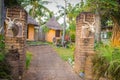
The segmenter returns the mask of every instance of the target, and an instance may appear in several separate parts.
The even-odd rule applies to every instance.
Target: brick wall
[[[84,20],[91,24],[95,21],[94,20],[95,15],[91,13],[85,12],[82,13],[78,16],[76,20],[77,24],[76,29],[76,38],[75,49],[76,47],[75,52],[75,56],[74,54],[75,58],[75,65],[74,70],[78,73],[80,73],[82,70],[85,74],[85,80],[92,80],[92,70],[91,66],[92,68],[91,58],[94,53],[94,33],[90,32],[89,31],[89,29],[87,32],[87,28],[84,28],[87,26],[88,27],[87,23],[84,22]],[[89,34],[88,36],[88,31],[89,33]]]
[[[22,8],[18,6],[13,6],[15,7],[7,8],[8,12],[7,11],[7,16],[13,20],[15,18],[20,18],[20,19],[16,21],[22,23],[21,29],[22,33],[21,36],[16,36],[14,37],[10,35],[12,34],[7,33],[7,24],[5,27],[5,41],[6,47],[8,50],[8,55],[9,53],[8,60],[12,67],[12,72],[11,76],[12,75],[14,79],[15,80],[21,79],[19,78],[23,75],[25,67],[25,52],[26,54],[25,47],[26,41],[27,21],[27,15],[26,11]],[[21,18],[20,16],[21,14]],[[16,58],[17,57],[19,58]],[[14,58],[16,59],[13,59]]]

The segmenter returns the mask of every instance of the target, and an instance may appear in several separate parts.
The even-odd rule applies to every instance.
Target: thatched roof
[[[27,24],[31,24],[35,26],[39,26],[39,25],[29,14],[27,20],[28,18],[28,20]]]
[[[58,22],[57,21],[55,17],[52,17],[46,24],[47,27],[51,29],[58,30],[62,30],[62,28]]]

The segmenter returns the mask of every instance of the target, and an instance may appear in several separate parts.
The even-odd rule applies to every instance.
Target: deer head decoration
[[[17,18],[14,18],[12,21],[11,18],[7,17],[5,17],[9,20],[7,24],[7,29],[9,30],[13,28],[14,28],[15,22],[16,19],[17,21]]]
[[[90,24],[89,22],[85,21],[85,17],[86,18],[84,14],[83,16],[83,22],[88,25],[88,29],[93,33],[95,32],[95,25],[94,27],[95,21],[95,16],[93,16],[94,21]]]
[[[85,13],[83,16],[83,23],[85,23],[82,27],[81,33],[82,31],[81,36],[82,38],[85,37],[83,38],[90,37],[91,33],[95,33],[95,25],[94,27],[95,21],[95,16],[93,16],[94,21],[92,22],[91,23],[86,21],[85,18],[86,20]]]
[[[8,16],[8,10],[7,8],[6,16],[6,20],[5,21],[7,25],[7,32],[11,32],[10,31],[12,32],[12,35],[11,36],[15,37],[16,36],[22,33],[20,31],[21,29],[22,23],[19,22],[21,21],[17,21],[21,19],[21,11],[20,14],[20,18],[14,18],[13,20],[9,17]],[[8,33],[8,34],[9,34],[10,33]]]

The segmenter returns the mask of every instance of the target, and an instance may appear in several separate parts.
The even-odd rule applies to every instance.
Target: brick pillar
[[[92,73],[91,69],[92,71],[91,65],[92,67],[91,57],[94,53],[94,29],[93,31],[91,30],[95,28],[90,28],[94,26],[95,19],[95,15],[91,13],[85,12],[84,12],[82,13],[78,16],[76,20],[77,24],[76,29],[76,39],[75,48],[76,46],[75,52],[75,56],[74,54],[75,58],[75,64],[74,69],[77,73],[84,72],[85,76],[84,75],[85,80],[92,80]]]
[[[27,15],[26,11],[22,8],[18,6],[14,6],[14,7],[7,8],[7,12],[6,10],[7,17],[11,18],[12,21],[14,18],[19,18],[17,19],[16,19],[15,23],[18,22],[20,22],[19,30],[17,30],[21,33],[16,36],[14,36],[10,33],[12,32],[8,32],[8,26],[6,23],[5,28],[5,44],[8,51],[9,56],[8,59],[10,61],[8,61],[12,67],[12,71],[11,75],[13,76],[14,80],[18,80],[21,79],[22,76],[24,72],[25,68],[25,56],[26,50],[25,52],[26,39],[27,23]],[[7,21],[4,22],[10,21],[6,19]],[[15,56],[16,55],[18,56]],[[14,58],[16,59],[13,59]]]

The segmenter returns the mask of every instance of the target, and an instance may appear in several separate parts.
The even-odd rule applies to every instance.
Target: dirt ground
[[[26,71],[26,74],[24,76],[24,80],[81,80],[79,76],[76,74],[75,73],[72,69],[70,65],[68,63],[63,61],[56,53],[49,45],[44,45],[40,46],[32,46],[28,47],[28,51],[32,52],[33,53],[33,57],[31,63],[31,64],[28,71]]]

